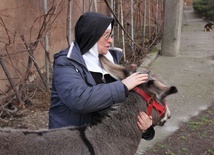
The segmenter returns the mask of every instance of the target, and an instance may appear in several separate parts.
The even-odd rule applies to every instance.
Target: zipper
[[[101,78],[104,83],[106,83],[105,77],[102,73],[102,78]]]

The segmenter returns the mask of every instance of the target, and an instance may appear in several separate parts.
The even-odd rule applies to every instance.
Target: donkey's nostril
[[[161,126],[165,126],[164,125],[166,121],[165,120],[161,122],[157,125]]]
[[[166,122],[166,120],[162,120],[164,121],[160,121],[158,125],[160,126],[164,126],[164,125]]]

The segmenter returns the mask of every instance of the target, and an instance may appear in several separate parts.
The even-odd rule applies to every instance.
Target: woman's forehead
[[[104,34],[112,32],[111,31],[111,29],[107,29],[104,33]]]

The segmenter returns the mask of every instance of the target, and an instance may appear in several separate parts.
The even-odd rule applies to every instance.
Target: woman
[[[99,61],[98,54],[103,54],[111,61],[118,64],[122,56],[122,52],[119,50],[110,49],[112,41],[112,30],[114,23],[114,19],[99,13],[93,12],[87,12],[80,17],[77,22],[75,28],[75,41],[66,49],[54,55],[52,92],[51,99],[51,104],[49,114],[49,128],[57,128],[69,126],[82,126],[91,124],[92,120],[92,117],[96,112],[109,107],[117,103],[124,102],[130,90],[136,86],[143,83],[147,80],[148,76],[147,74],[142,74],[134,73],[122,81],[117,81],[106,72],[102,67]],[[152,123],[152,118],[143,112],[141,112],[136,120],[140,130],[142,130],[144,139],[152,139],[154,136],[154,129],[151,127]]]

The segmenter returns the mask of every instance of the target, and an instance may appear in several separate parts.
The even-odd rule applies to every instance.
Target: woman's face
[[[105,54],[103,55],[107,54],[108,51],[112,42],[113,42],[111,31],[110,29],[107,29],[98,41],[97,43],[98,49],[99,54]]]

